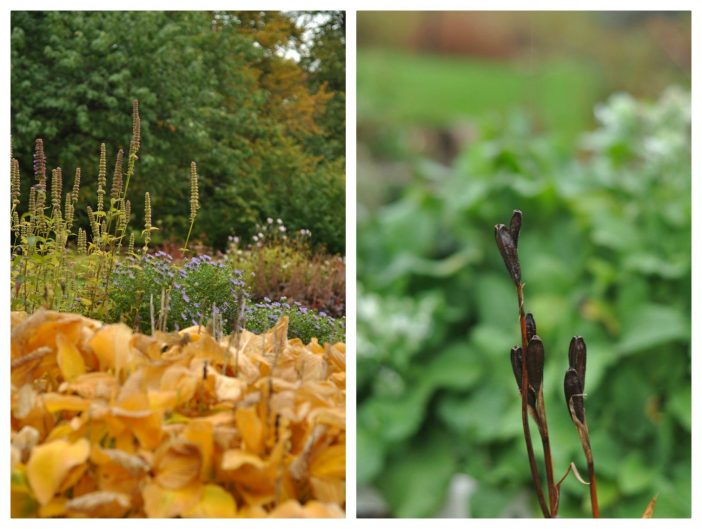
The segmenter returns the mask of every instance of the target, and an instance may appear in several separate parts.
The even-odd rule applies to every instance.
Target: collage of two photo
[[[8,518],[348,518],[352,519],[499,518],[692,518],[692,11],[48,11],[12,10],[8,15],[10,180],[7,271],[10,369]]]

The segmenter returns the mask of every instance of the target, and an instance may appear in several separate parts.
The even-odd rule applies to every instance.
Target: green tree
[[[309,138],[323,134],[318,122],[331,95],[326,89],[311,89],[304,66],[280,52],[298,45],[301,32],[292,18],[283,13],[175,12],[13,12],[12,17],[12,127],[14,152],[26,175],[31,167],[33,140],[44,137],[49,165],[60,165],[68,176],[80,165],[83,173],[82,200],[94,201],[94,179],[97,172],[97,148],[102,141],[112,148],[107,154],[112,164],[118,147],[128,145],[129,120],[124,118],[132,98],[140,99],[142,112],[142,157],[130,189],[135,219],[143,218],[139,198],[147,190],[152,192],[154,217],[162,237],[180,239],[185,233],[188,214],[189,160],[198,160],[203,210],[193,232],[207,243],[222,247],[231,233],[247,235],[256,223],[268,216],[286,216],[289,228],[308,228],[318,235],[314,241],[336,251],[343,251],[344,238],[320,239],[325,232],[314,225],[296,225],[303,212],[290,207],[289,202],[304,204],[304,200],[290,200],[290,190],[314,190],[322,158],[308,146]],[[334,209],[343,208],[343,201],[325,206]],[[343,214],[338,221],[343,236]],[[334,183],[343,183],[343,173]]]

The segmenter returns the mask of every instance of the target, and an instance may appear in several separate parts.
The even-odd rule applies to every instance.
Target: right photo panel
[[[357,13],[357,517],[590,518],[690,518],[691,505],[691,15],[687,12],[372,12]]]

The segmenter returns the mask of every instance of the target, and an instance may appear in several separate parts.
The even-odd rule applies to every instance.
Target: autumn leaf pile
[[[11,507],[13,516],[69,517],[300,517],[344,516],[345,499],[345,344],[321,346],[314,340],[308,345],[287,338],[287,318],[282,319],[267,333],[258,335],[245,331],[216,341],[204,328],[193,327],[176,333],[137,334],[124,324],[106,324],[74,314],[42,311],[32,314],[12,313],[11,365]]]

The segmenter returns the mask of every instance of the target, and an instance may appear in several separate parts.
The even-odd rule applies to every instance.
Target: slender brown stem
[[[519,283],[517,286],[517,296],[519,308],[521,334],[522,336],[522,377],[520,390],[521,394],[521,410],[524,435],[532,478],[541,510],[545,518],[550,518],[551,514],[545,500],[534,454],[528,419],[527,401],[528,383],[528,379],[526,362],[527,350],[526,317],[524,310],[523,288],[523,284]]]
[[[596,478],[595,474],[594,463],[591,452],[587,452],[588,462],[588,468],[590,487],[590,493],[592,513],[594,518],[599,518],[599,510],[597,497],[596,482]]]
[[[554,482],[553,471],[553,466],[550,447],[550,442],[545,414],[545,409],[542,418],[542,425],[543,427],[541,431],[542,443],[544,455],[549,498],[550,502],[550,508],[551,516],[556,517],[558,510],[558,493]]]

